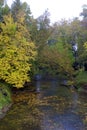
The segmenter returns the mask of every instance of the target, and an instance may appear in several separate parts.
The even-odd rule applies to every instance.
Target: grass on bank
[[[0,109],[1,109],[12,102],[11,96],[11,92],[7,85],[8,84],[2,83],[0,81]]]
[[[83,88],[85,84],[86,86],[87,82],[87,71],[79,71],[76,76],[75,80],[76,86],[79,88],[77,89],[82,88]]]

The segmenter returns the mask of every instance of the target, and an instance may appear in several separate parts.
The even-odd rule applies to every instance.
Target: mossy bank
[[[3,83],[0,83],[0,118],[2,118],[5,114],[11,105],[12,103],[11,92],[7,84]]]

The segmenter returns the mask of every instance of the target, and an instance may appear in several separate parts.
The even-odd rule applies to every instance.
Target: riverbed
[[[52,81],[37,81],[35,82],[33,87],[35,87],[37,91],[31,92],[30,91],[28,88],[22,91],[19,91],[13,94],[13,105],[4,117],[4,118],[0,120],[0,130],[87,130],[87,94],[85,93],[78,92],[72,88],[73,89],[70,89],[64,86],[60,85],[60,83],[59,82],[55,80],[50,80]]]

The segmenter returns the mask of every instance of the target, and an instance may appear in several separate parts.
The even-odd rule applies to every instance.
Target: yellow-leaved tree
[[[16,22],[14,22],[12,17],[10,16],[12,15],[6,16],[4,18],[5,23],[0,23],[0,27],[2,31],[0,33],[0,79],[1,79],[15,87],[19,88],[22,87],[25,82],[26,81],[30,81],[29,71],[30,71],[32,64],[32,60],[34,60],[36,55],[36,51],[34,43],[31,42],[29,32],[28,32],[25,24],[24,23],[24,14],[21,14],[22,12],[19,14],[18,15],[18,21]]]
[[[87,51],[87,42],[84,43],[84,47]]]

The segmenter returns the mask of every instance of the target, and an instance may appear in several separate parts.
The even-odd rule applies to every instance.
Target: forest
[[[0,1],[0,79],[1,81],[11,85],[13,87],[22,88],[25,83],[26,82],[30,82],[34,77],[34,76],[38,74],[44,77],[56,76],[60,74],[65,75],[65,76],[70,78],[71,80],[74,77],[80,78],[80,76],[84,76],[84,81],[86,76],[85,70],[86,72],[87,70],[86,56],[87,46],[87,19],[86,21],[87,15],[87,5],[83,5],[83,10],[80,14],[81,17],[82,15],[82,20],[79,20],[79,18],[75,18],[71,20],[66,21],[68,20],[63,19],[51,25],[50,20],[50,14],[47,9],[41,16],[40,16],[36,19],[34,19],[29,6],[26,2],[23,3],[19,0],[14,1],[10,7],[6,4],[4,0]]]
[[[6,92],[9,88],[10,90],[15,88],[19,90],[27,85],[26,84],[33,82],[35,80],[44,79],[42,80],[57,79],[55,80],[60,79],[67,80],[66,86],[69,87],[74,86],[77,91],[87,91],[87,5],[83,5],[82,12],[78,15],[82,18],[80,19],[77,17],[68,20],[64,19],[61,19],[61,21],[58,21],[52,24],[51,25],[50,18],[50,13],[47,8],[43,13],[42,15],[35,19],[33,15],[29,5],[25,2],[21,2],[20,0],[14,0],[10,8],[9,6],[5,0],[0,0],[0,96],[3,98],[1,91],[5,94],[3,95],[7,96]],[[2,108],[6,103],[5,99],[1,99],[0,108]],[[8,95],[9,95],[8,100],[11,101],[10,96],[10,92]],[[5,93],[3,91],[5,90],[3,89],[7,89]]]

